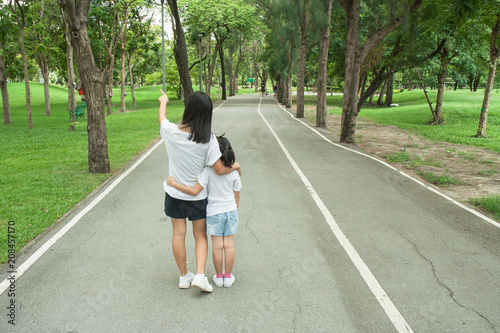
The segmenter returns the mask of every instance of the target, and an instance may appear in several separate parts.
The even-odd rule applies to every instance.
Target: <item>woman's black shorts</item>
[[[208,202],[206,198],[202,200],[196,201],[189,201],[177,199],[172,197],[165,192],[165,206],[164,210],[166,215],[169,217],[179,219],[184,219],[188,218],[190,221],[194,221],[206,218],[206,210]]]

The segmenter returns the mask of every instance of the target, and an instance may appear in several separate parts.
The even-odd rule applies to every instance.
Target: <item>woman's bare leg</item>
[[[193,233],[195,240],[195,252],[196,262],[197,274],[205,274],[205,268],[208,252],[208,244],[206,232],[206,219],[202,219],[193,221]]]
[[[185,276],[188,272],[186,261],[186,249],[185,245],[186,229],[186,219],[176,219],[172,218],[173,233],[172,238],[172,246],[174,257],[180,271],[181,276]]]

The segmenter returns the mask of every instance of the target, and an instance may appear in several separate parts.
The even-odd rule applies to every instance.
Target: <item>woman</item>
[[[205,166],[212,166],[218,175],[222,175],[240,169],[239,163],[235,163],[232,167],[225,167],[220,160],[221,155],[217,139],[211,132],[211,128],[213,105],[211,99],[207,94],[200,92],[191,93],[186,100],[183,118],[179,125],[169,122],[166,116],[166,107],[169,100],[164,91],[159,99],[160,103],[158,118],[160,125],[160,132],[165,144],[169,160],[169,175],[173,176],[181,185],[194,186]],[[171,218],[173,227],[172,246],[174,257],[180,271],[179,288],[186,289],[192,285],[206,292],[211,292],[213,288],[205,275],[205,267],[208,251],[208,245],[206,231],[206,220],[207,190],[201,191],[199,195],[192,197],[165,184],[165,214]],[[196,276],[187,269],[185,240],[186,234],[186,218],[192,221],[195,241]]]

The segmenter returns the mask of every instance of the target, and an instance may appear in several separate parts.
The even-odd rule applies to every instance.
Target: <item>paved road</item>
[[[239,232],[236,237],[237,256],[234,272],[237,279],[232,288],[216,288],[212,294],[177,289],[178,271],[171,252],[171,224],[164,214],[162,181],[167,175],[168,158],[161,143],[119,177],[112,180],[97,193],[83,202],[64,220],[41,237],[17,258],[18,272],[31,265],[15,283],[15,297],[8,296],[8,290],[0,296],[1,311],[0,332],[375,332],[500,332],[500,227],[473,214],[381,163],[326,141],[338,139],[323,131],[324,138],[291,117],[269,97],[250,95],[230,99],[214,113],[213,132],[226,133],[243,168]],[[193,237],[187,236],[189,269],[195,270]],[[15,300],[15,326],[8,323],[9,301]],[[210,254],[206,273],[212,277],[214,271]],[[3,267],[3,276],[7,276],[8,267]]]

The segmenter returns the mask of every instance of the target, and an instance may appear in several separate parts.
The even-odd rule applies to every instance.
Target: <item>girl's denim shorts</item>
[[[228,236],[236,234],[238,229],[238,216],[237,211],[232,211],[223,213],[207,217],[206,223],[207,227],[207,235],[222,236]]]

